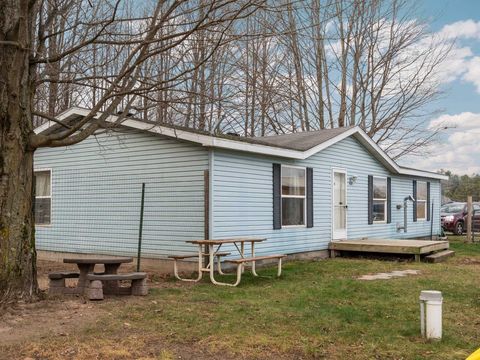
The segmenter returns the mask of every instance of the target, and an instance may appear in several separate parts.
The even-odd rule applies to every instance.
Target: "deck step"
[[[455,255],[455,251],[451,250],[444,250],[432,254],[425,257],[425,261],[427,262],[434,263],[441,262],[446,260],[450,257],[454,256]]]

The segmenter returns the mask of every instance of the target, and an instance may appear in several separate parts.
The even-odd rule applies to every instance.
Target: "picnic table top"
[[[218,245],[230,243],[247,242],[261,242],[267,240],[267,238],[251,237],[241,237],[237,238],[217,239],[192,240],[188,241],[185,242],[189,243],[203,245],[201,244],[208,245]]]
[[[86,264],[115,264],[128,263],[133,262],[133,258],[129,257],[113,257],[93,258],[95,257],[89,258],[85,257],[83,258],[67,258],[63,259],[64,264],[65,263]]]

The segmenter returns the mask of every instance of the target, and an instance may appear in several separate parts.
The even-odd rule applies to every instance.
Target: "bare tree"
[[[116,0],[96,2],[77,0],[5,0],[0,3],[0,224],[0,299],[34,296],[37,292],[33,214],[32,209],[33,177],[33,154],[36,148],[70,145],[83,140],[105,125],[107,116],[119,112],[123,117],[131,108],[142,108],[159,99],[151,96],[180,86],[194,71],[202,71],[204,65],[226,39],[229,29],[236,20],[248,17],[259,5],[254,0],[176,1],[142,2],[143,9],[134,8],[134,2]],[[74,122],[64,123],[54,118],[58,111],[73,104],[92,108],[88,115]],[[196,61],[188,64],[181,61],[198,33],[209,33],[209,46],[202,49]],[[34,134],[34,116],[57,123],[61,130],[48,134]],[[164,105],[165,99],[160,95],[160,103]],[[157,68],[160,59],[163,67]]]
[[[425,129],[429,113],[426,107],[440,96],[439,67],[448,55],[451,44],[430,34],[427,25],[416,17],[415,5],[405,0],[382,1],[374,0],[310,0],[301,2],[288,2],[282,7],[278,7],[268,27],[279,46],[273,51],[288,54],[275,77],[288,87],[278,93],[275,118],[276,128],[294,132],[329,127],[360,126],[394,158],[421,151],[436,136],[436,132]],[[249,67],[249,72],[258,70]],[[274,57],[272,52],[266,57]]]

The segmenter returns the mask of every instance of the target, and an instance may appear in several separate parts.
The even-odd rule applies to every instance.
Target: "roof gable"
[[[390,171],[397,174],[438,179],[444,180],[448,178],[444,175],[400,166],[392,159],[358,126],[282,135],[248,138],[233,136],[215,136],[206,132],[168,125],[161,125],[132,118],[126,118],[120,122],[122,126],[195,143],[208,147],[212,147],[294,159],[305,159],[348,137],[353,136],[381,163]],[[90,110],[75,107],[69,109],[58,116],[60,121],[71,121],[76,118],[88,115]],[[51,130],[56,124],[52,122],[48,122],[35,129],[36,134]],[[120,119],[115,115],[110,115],[105,121],[115,123]]]

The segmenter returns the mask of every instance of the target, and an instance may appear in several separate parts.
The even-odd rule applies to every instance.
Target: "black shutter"
[[[281,171],[281,165],[273,163],[273,229],[281,229]]]
[[[311,228],[314,226],[314,222],[313,199],[313,168],[307,168],[306,171],[306,187],[307,185],[306,194],[306,205],[307,219],[306,225],[307,223],[307,228]]]
[[[368,224],[373,224],[373,177],[374,176],[370,175],[368,177]]]
[[[391,178],[389,177],[387,177],[387,215],[386,213],[387,219],[387,223],[391,223]]]
[[[413,222],[416,222],[417,220],[417,181],[415,180],[413,180],[413,196],[414,200],[413,207]]]
[[[431,217],[431,212],[430,195],[430,182],[427,182],[427,207],[426,211],[427,213],[427,221],[430,221]]]

